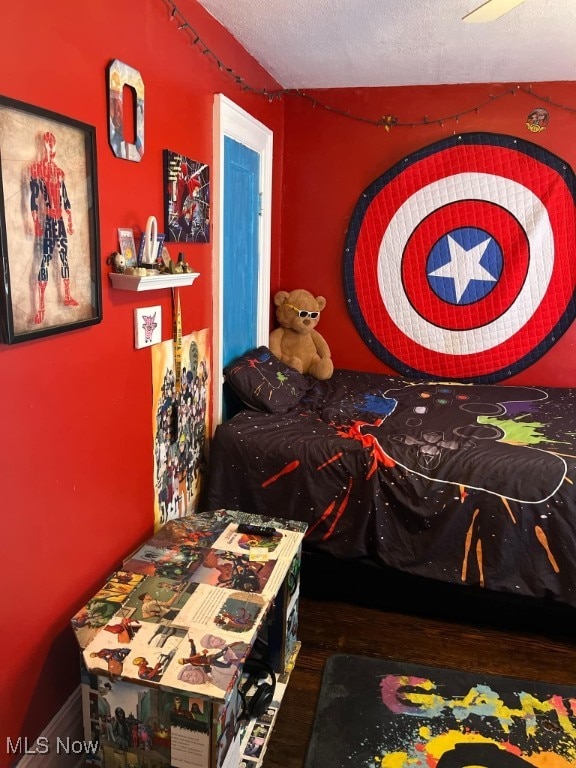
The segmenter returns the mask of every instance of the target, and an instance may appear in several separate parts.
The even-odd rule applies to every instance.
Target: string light
[[[452,121],[458,123],[461,118],[472,113],[479,114],[481,109],[505,97],[521,92],[525,93],[533,98],[559,109],[576,114],[576,108],[555,102],[548,96],[543,96],[535,92],[531,85],[517,85],[498,94],[490,94],[488,99],[473,107],[451,115],[447,115],[434,119],[430,119],[426,115],[421,121],[401,122],[395,115],[387,115],[377,119],[373,119],[353,114],[346,110],[331,106],[304,92],[299,89],[281,89],[271,90],[264,88],[256,88],[247,83],[244,78],[222,62],[220,58],[209,48],[190,24],[174,0],[162,0],[170,7],[169,20],[173,21],[176,16],[181,20],[176,29],[189,33],[192,45],[199,48],[202,54],[210,58],[215,65],[238,85],[243,92],[248,92],[267,98],[269,102],[289,97],[296,97],[309,101],[313,108],[319,108],[329,112],[349,119],[384,128],[387,132],[393,127],[439,126],[443,128],[445,123]]]

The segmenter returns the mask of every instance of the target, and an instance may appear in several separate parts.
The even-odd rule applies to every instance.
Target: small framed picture
[[[154,259],[151,263],[155,264],[158,260],[158,259],[162,259],[162,254],[164,246],[165,238],[165,234],[161,233],[157,233],[157,249],[155,253]],[[138,267],[144,264],[143,258],[144,256],[144,248],[146,240],[144,232],[141,238],[140,243],[137,259]]]
[[[118,232],[120,251],[124,257],[126,267],[134,267],[137,263],[137,258],[134,235],[132,228],[118,228]]]
[[[134,309],[135,348],[139,349],[159,343],[162,339],[162,307],[159,305],[151,307]]]

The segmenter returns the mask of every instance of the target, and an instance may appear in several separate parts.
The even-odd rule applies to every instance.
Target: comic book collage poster
[[[180,348],[175,350],[172,340],[152,346],[154,475],[155,497],[155,529],[169,520],[191,514],[196,509],[206,469],[205,447],[210,408],[208,331],[205,329],[182,337]]]

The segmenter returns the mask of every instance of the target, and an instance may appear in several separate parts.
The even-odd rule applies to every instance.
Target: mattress
[[[306,548],[345,560],[361,557],[408,573],[450,583],[479,586],[491,590],[536,597],[576,605],[576,501],[574,489],[576,446],[576,389],[412,381],[398,376],[337,369],[330,380],[313,384],[282,414],[256,408],[253,403],[216,429],[211,447],[208,483],[203,504],[210,509],[225,508],[307,522]]]

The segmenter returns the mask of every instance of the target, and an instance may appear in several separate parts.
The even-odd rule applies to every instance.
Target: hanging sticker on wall
[[[135,349],[140,349],[154,345],[162,341],[162,309],[161,305],[144,308],[138,308],[134,310]]]
[[[549,112],[544,108],[539,107],[533,110],[528,116],[526,121],[526,125],[529,131],[536,133],[545,130],[549,123]]]
[[[575,175],[566,162],[535,144],[505,135],[475,133],[449,137],[406,157],[366,188],[356,206],[346,238],[344,258],[345,291],[352,319],[366,344],[390,367],[409,376],[492,382],[504,379],[531,365],[553,346],[575,317],[576,257]]]

